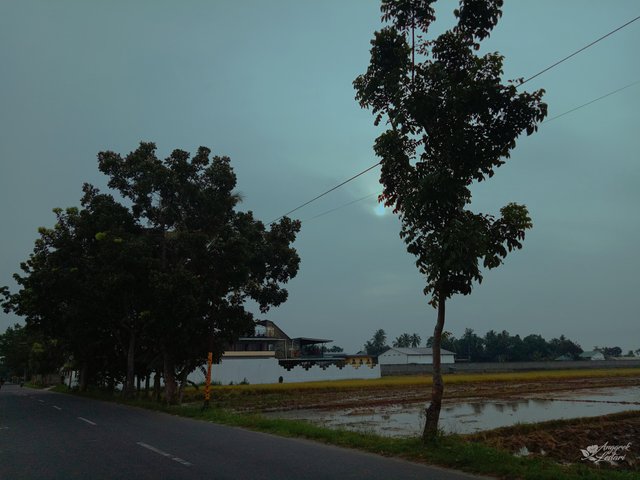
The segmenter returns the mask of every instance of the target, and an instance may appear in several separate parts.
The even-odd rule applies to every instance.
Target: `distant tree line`
[[[507,331],[497,332],[490,330],[482,337],[478,335],[472,329],[467,328],[462,336],[457,338],[450,332],[442,332],[442,348],[455,353],[458,361],[463,360],[474,362],[509,362],[553,360],[560,357],[571,359],[578,359],[583,350],[578,343],[567,338],[563,335],[548,341],[539,334],[531,334],[521,338],[520,335],[512,335]],[[391,348],[387,343],[387,335],[383,329],[378,329],[370,340],[365,343],[364,350],[368,355],[379,355]],[[392,342],[392,346],[398,348],[419,347],[421,339],[418,334],[403,333]],[[619,347],[594,347],[594,351],[601,351],[605,357],[620,357],[623,350]],[[429,337],[426,343],[426,347],[432,347],[433,337]],[[630,350],[626,356],[634,356],[634,352]],[[640,356],[640,348],[635,353]]]
[[[237,181],[228,157],[210,156],[210,150],[202,146],[192,158],[188,152],[176,149],[164,161],[156,157],[154,143],[141,143],[139,148],[124,157],[109,151],[98,154],[99,170],[109,177],[109,187],[121,194],[119,200],[85,183],[80,206],[55,210],[56,222],[52,229],[41,227],[32,254],[20,265],[22,273],[13,275],[19,287],[14,293],[7,286],[0,289],[0,302],[6,311],[24,317],[27,326],[9,328],[0,338],[0,356],[7,374],[24,375],[70,370],[79,372],[79,389],[97,386],[114,390],[121,383],[125,396],[135,395],[143,379],[148,392],[151,380],[158,399],[163,382],[165,400],[170,403],[178,402],[189,373],[206,361],[208,352],[218,359],[228,344],[254,330],[254,315],[244,307],[249,299],[264,313],[287,300],[287,291],[282,285],[297,274],[300,259],[292,246],[301,224],[284,217],[267,227],[251,213],[236,210],[241,198],[234,191]]]

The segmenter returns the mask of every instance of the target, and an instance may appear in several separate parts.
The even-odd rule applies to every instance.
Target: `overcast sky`
[[[53,226],[52,208],[78,205],[83,181],[104,187],[107,181],[97,170],[96,153],[107,149],[126,154],[143,141],[155,141],[163,158],[175,147],[194,152],[200,144],[232,159],[246,208],[266,223],[378,161],[371,150],[377,131],[370,112],[359,109],[351,82],[368,67],[370,40],[381,24],[378,2],[367,0],[181,1],[99,1],[3,0],[0,4],[0,200],[2,207],[0,285],[14,286],[11,276],[32,250],[38,226]],[[640,85],[634,86],[547,124],[531,137],[521,138],[508,163],[493,178],[474,189],[473,210],[494,213],[511,200],[528,205],[534,224],[521,250],[510,255],[503,266],[488,273],[470,296],[451,299],[445,329],[459,336],[467,326],[482,335],[490,329],[524,335],[537,332],[549,339],[565,333],[588,351],[595,345],[640,349],[640,212],[640,128]],[[380,190],[378,168],[294,214],[304,222],[296,246],[302,258],[301,271],[289,285],[290,301],[266,315],[291,336],[330,338],[348,351],[358,351],[375,330],[383,327],[391,340],[405,331],[430,337],[437,316],[421,292],[424,284],[398,235],[399,221],[390,213],[376,211],[376,195],[317,218],[312,217]],[[502,19],[482,49],[505,54],[505,78],[527,77],[639,15],[638,0],[507,1]],[[638,21],[525,85],[530,89],[545,88],[550,118],[640,79],[640,25]],[[440,1],[435,34],[451,24],[454,2]],[[0,332],[20,319],[0,312]]]

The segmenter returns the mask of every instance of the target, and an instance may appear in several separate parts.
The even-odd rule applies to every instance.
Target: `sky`
[[[372,32],[381,28],[379,6],[374,0],[172,1],[151,0],[95,2],[63,0],[7,0],[0,2],[0,200],[2,207],[0,263],[0,284],[16,288],[11,276],[32,250],[38,227],[54,225],[53,208],[79,205],[83,181],[106,189],[106,178],[98,172],[96,154],[105,149],[127,154],[142,141],[155,141],[163,158],[176,148],[195,152],[200,144],[232,159],[244,208],[266,223],[377,162],[371,147],[381,128],[373,126],[373,116],[354,101],[353,80],[367,69]],[[469,327],[481,335],[492,329],[525,336],[534,332],[550,339],[564,334],[588,350],[596,346],[619,346],[625,351],[640,348],[640,218],[639,83],[632,87],[544,125],[533,136],[520,138],[510,160],[491,179],[473,188],[472,210],[493,214],[510,201],[527,204],[534,224],[521,250],[510,254],[502,267],[489,271],[469,296],[457,296],[448,302],[445,329],[458,337]],[[263,317],[274,321],[291,336],[328,338],[353,353],[381,327],[390,341],[404,332],[420,334],[425,341],[432,333],[437,313],[422,293],[424,282],[399,237],[399,219],[377,205],[379,169],[373,170],[292,215],[304,222],[295,245],[302,259],[300,273],[288,284],[289,300]],[[505,1],[503,17],[480,51],[498,51],[505,56],[505,79],[528,77],[639,15],[640,5],[636,0]],[[526,90],[545,88],[550,118],[640,79],[640,23],[636,22],[526,84]],[[438,19],[430,34],[437,34],[452,25],[455,2],[441,0],[436,4]],[[0,313],[0,332],[21,318]],[[366,199],[315,217],[368,195]]]

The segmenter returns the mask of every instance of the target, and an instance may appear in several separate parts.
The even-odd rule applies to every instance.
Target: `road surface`
[[[104,402],[41,390],[35,390],[6,384],[0,390],[0,480],[90,479],[215,480],[347,479],[388,480],[418,479],[423,480],[469,480],[482,478],[466,474],[297,439],[291,439]]]

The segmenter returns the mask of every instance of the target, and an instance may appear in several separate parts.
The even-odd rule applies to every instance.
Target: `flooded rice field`
[[[563,392],[541,393],[504,398],[468,398],[463,401],[445,400],[441,413],[440,426],[447,433],[472,433],[520,423],[535,423],[550,420],[599,416],[629,410],[640,410],[640,386],[603,388]],[[343,428],[392,436],[415,436],[421,433],[424,422],[425,402],[415,403],[330,410],[307,409],[268,413],[268,416],[280,418],[302,419],[332,428]]]

